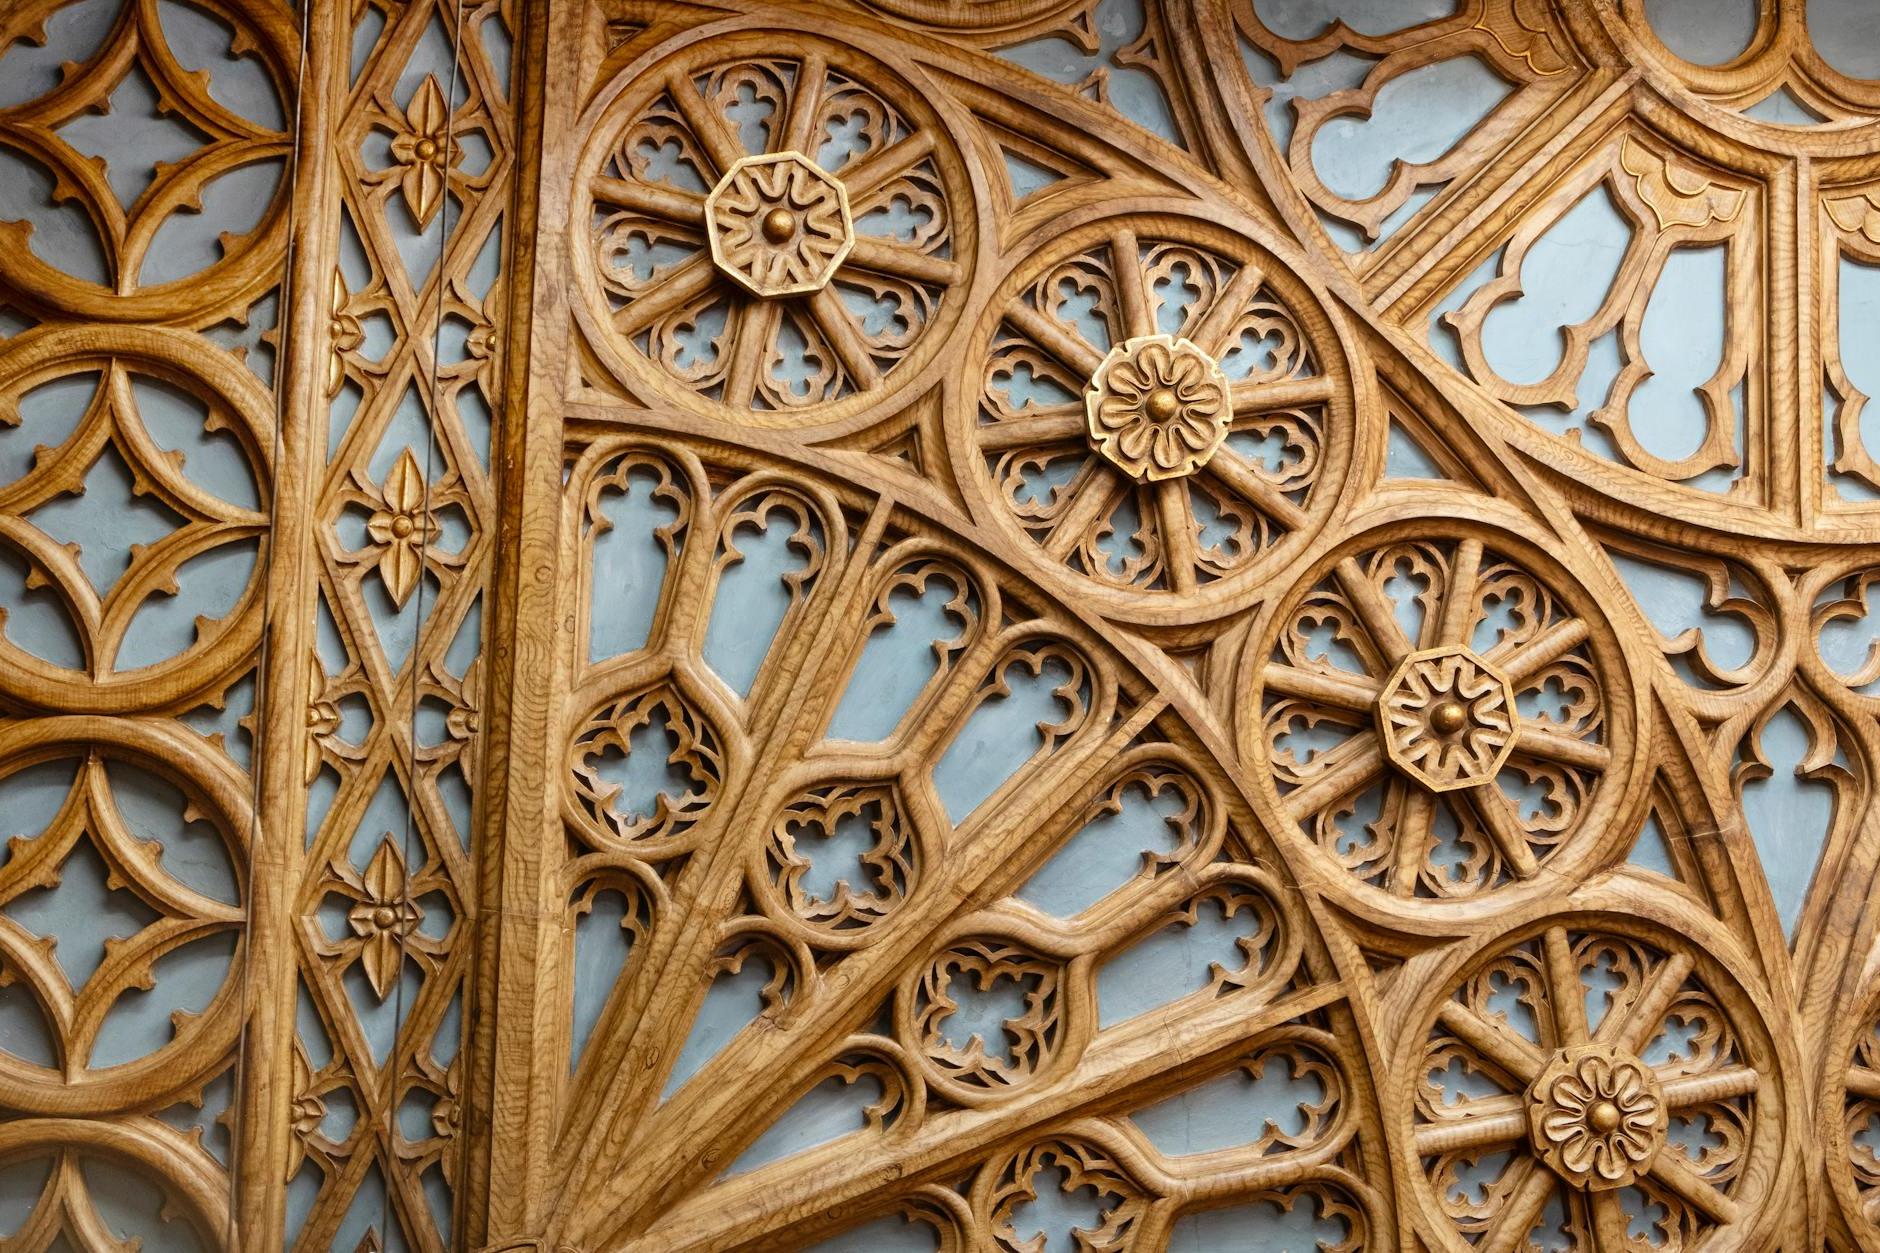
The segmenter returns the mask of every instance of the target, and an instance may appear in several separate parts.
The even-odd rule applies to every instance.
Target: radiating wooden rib
[[[1736,1203],[1699,1175],[1688,1159],[1674,1146],[1666,1144],[1658,1153],[1650,1168],[1650,1174],[1668,1189],[1714,1222],[1727,1225],[1736,1221],[1739,1212]]]
[[[665,87],[689,128],[714,166],[714,181],[723,177],[730,167],[746,155],[722,117],[699,94],[683,68],[676,67],[665,74]]]
[[[1621,1253],[1628,1248],[1629,1219],[1625,1213],[1618,1190],[1604,1190],[1584,1193],[1591,1213],[1596,1247],[1601,1250],[1612,1250]]]
[[[1459,544],[1444,593],[1443,611],[1438,630],[1437,643],[1450,646],[1467,645],[1478,602],[1478,578],[1483,546],[1478,538],[1468,537]]]
[[[1155,698],[1107,724],[1106,734],[1078,741],[1073,749],[1059,751],[1028,776],[1012,805],[961,831],[956,855],[934,865],[927,882],[934,894],[901,917],[891,935],[840,962],[840,975],[809,986],[769,1030],[739,1033],[707,1065],[730,1068],[733,1074],[763,1074],[776,1086],[759,1092],[693,1080],[644,1118],[618,1124],[623,1134],[599,1168],[590,1172],[588,1194],[564,1198],[562,1212],[578,1224],[627,1224],[655,1204],[669,1204],[708,1182],[770,1120],[781,1114],[828,1059],[834,1044],[866,1026],[911,955],[929,953],[962,899],[984,898],[1015,887],[1023,847],[1038,836],[1035,813],[1084,795],[1165,707],[1161,698]],[[656,1162],[635,1160],[635,1147],[682,1142],[695,1147],[696,1155],[666,1155]],[[562,1153],[583,1163],[594,1155],[593,1144],[576,1137],[561,1144]],[[830,653],[839,633],[815,639],[806,657]],[[690,924],[714,936],[720,916],[713,913]],[[728,841],[727,872],[741,865],[739,841]],[[618,1082],[643,1094],[649,1085],[630,1074]],[[872,553],[874,537],[867,537],[857,550]],[[769,1119],[752,1120],[752,1108],[768,1111]],[[794,694],[786,684],[778,686],[783,699]],[[661,1039],[661,1047],[677,1047],[678,1039]],[[962,666],[963,675],[977,674],[979,666]]]
[[[1676,1110],[1707,1103],[1726,1100],[1755,1092],[1760,1088],[1761,1076],[1757,1071],[1747,1066],[1733,1065],[1704,1073],[1673,1076],[1661,1079],[1661,1085],[1667,1107]]]
[[[1325,376],[1311,376],[1304,378],[1267,381],[1241,380],[1230,383],[1229,391],[1231,407],[1237,417],[1293,408],[1328,400],[1333,392],[1333,381]]]
[[[1165,573],[1174,589],[1180,593],[1192,593],[1197,586],[1196,567],[1199,557],[1196,529],[1191,510],[1188,485],[1184,478],[1158,482],[1153,488],[1159,526],[1161,532]]]
[[[1606,746],[1593,741],[1583,740],[1548,729],[1538,720],[1522,719],[1518,724],[1513,750],[1517,753],[1537,757],[1567,765],[1596,770],[1605,770],[1611,763],[1611,752]]]
[[[1191,328],[1185,328],[1186,336],[1207,354],[1217,360],[1227,354],[1231,347],[1230,338],[1240,318],[1250,303],[1264,276],[1257,266],[1246,264],[1241,267],[1222,289],[1204,316]]]
[[[814,161],[816,154],[811,148],[812,131],[823,96],[823,88],[827,70],[826,58],[820,51],[812,50],[805,54],[796,73],[789,113],[777,145],[777,150],[803,152]]]
[[[672,270],[645,295],[636,298],[613,315],[614,328],[624,336],[631,338],[669,314],[674,312],[707,290],[717,274],[715,267],[703,253],[692,257]]]
[[[1361,732],[1330,751],[1328,757],[1336,754],[1323,771],[1282,798],[1282,807],[1296,820],[1302,821],[1325,806],[1361,788],[1383,769],[1383,755],[1375,733]]]
[[[1260,475],[1247,460],[1230,446],[1224,445],[1217,449],[1204,468],[1204,473],[1233,493],[1246,500],[1287,530],[1299,532],[1310,524],[1307,515],[1275,485]]]
[[[1693,959],[1686,952],[1676,951],[1653,973],[1646,987],[1624,1009],[1617,1025],[1609,1020],[1616,1016],[1609,1012],[1607,1021],[1602,1021],[1597,1038],[1614,1043],[1617,1047],[1634,1054],[1639,1054],[1657,1033],[1674,998],[1683,985],[1693,964]]]
[[[1270,661],[1263,671],[1264,686],[1268,691],[1304,697],[1323,704],[1368,715],[1374,714],[1381,685],[1369,677],[1341,672],[1314,671]]]
[[[1112,268],[1127,339],[1156,334],[1157,328],[1150,306],[1150,297],[1140,259],[1140,248],[1134,231],[1125,227],[1113,232],[1110,243]]]
[[[1434,816],[1434,796],[1425,789],[1406,779],[1399,778],[1394,785],[1402,790],[1394,839],[1392,868],[1389,886],[1395,896],[1408,897],[1413,895],[1421,875],[1427,853],[1426,847]]]
[[[1467,789],[1462,794],[1468,797],[1468,803],[1483,827],[1496,842],[1506,860],[1521,877],[1531,877],[1539,870],[1539,864],[1508,799],[1493,781]]]
[[[761,371],[765,364],[781,317],[782,304],[773,300],[760,300],[748,303],[736,312],[737,324],[736,343],[726,378],[723,397],[724,403],[733,409],[747,409],[752,404]]]
[[[1546,1060],[1537,1046],[1505,1024],[1492,1021],[1468,1006],[1452,1001],[1445,1003],[1437,1018],[1442,1026],[1525,1086],[1533,1081],[1544,1068]]]
[[[1559,1047],[1568,1048],[1587,1043],[1588,1037],[1584,985],[1574,961],[1564,926],[1548,927],[1542,936],[1548,989],[1549,1009]]]
[[[1479,1248],[1485,1253],[1508,1253],[1527,1244],[1527,1238],[1549,1198],[1559,1185],[1558,1177],[1536,1159],[1527,1157],[1528,1172],[1504,1201]]]
[[[1415,1152],[1422,1157],[1521,1141],[1527,1136],[1528,1124],[1521,1096],[1505,1094],[1468,1101],[1466,1114],[1419,1125],[1414,1132]]]
[[[1065,560],[1096,520],[1106,514],[1125,488],[1122,478],[1103,458],[1094,457],[1089,460],[1084,480],[1073,488],[1073,498],[1052,528],[1043,544],[1044,550],[1056,560]]]
[[[702,228],[705,223],[705,197],[682,190],[634,180],[626,180],[596,175],[590,181],[590,189],[596,200],[678,225]]]
[[[835,173],[845,187],[853,210],[859,217],[865,203],[874,192],[903,174],[932,152],[934,144],[933,136],[926,130],[922,129],[858,161],[843,167]]]
[[[581,1063],[594,1082],[570,1091],[551,1151],[552,1166],[563,1178],[554,1206],[563,1211],[592,1188],[607,1186],[593,1176],[632,1140],[647,1106],[656,1101],[666,1067],[682,1043],[659,1034],[662,1023],[690,1020],[706,991],[699,974],[721,940],[721,920],[709,909],[694,908],[737,873],[739,840],[710,839],[703,855],[690,859],[673,883],[672,907],[656,914],[649,932],[635,941],[635,953],[617,981],[607,1009],[594,1027]],[[879,501],[861,530],[849,558],[808,601],[806,616],[781,653],[771,659],[810,685],[829,672],[837,641],[866,605],[874,555],[892,510]],[[800,741],[812,734],[817,710],[780,683],[748,716],[752,735],[764,743],[775,737]],[[760,785],[705,817],[700,827],[721,831],[743,830],[768,818]],[[684,579],[700,579],[704,545],[687,545],[681,557]],[[780,758],[764,757],[753,763],[753,770],[764,774],[780,767]],[[695,585],[683,584],[671,594],[700,594]]]
[[[1022,416],[1006,418],[976,427],[974,433],[982,452],[996,452],[1019,448],[1032,448],[1070,442],[1081,442],[1087,437],[1087,424],[1081,407],[1053,406],[1063,412],[1037,412],[1039,406],[1032,406],[1021,412]]]
[[[960,279],[960,268],[955,261],[921,252],[911,247],[866,235],[856,234],[845,265],[912,281],[940,286],[954,285]]]
[[[811,297],[809,303],[812,317],[841,362],[856,390],[867,390],[879,382],[881,377],[880,369],[871,356],[864,337],[833,287],[825,285]]]
[[[1412,646],[1396,616],[1396,610],[1382,591],[1365,573],[1355,557],[1347,557],[1338,563],[1334,571],[1336,579],[1371,638],[1372,642],[1388,664],[1395,666],[1412,650]]]
[[[1072,371],[1074,376],[1087,380],[1093,376],[1103,360],[1102,354],[1064,324],[1022,301],[1017,301],[1006,311],[1006,320]]]
[[[1588,638],[1589,628],[1583,619],[1571,618],[1557,622],[1526,643],[1518,645],[1499,644],[1483,656],[1497,666],[1508,679],[1518,687],[1527,678]]]
[[[895,1140],[893,1153],[856,1152],[853,1141],[824,1145],[725,1180],[688,1197],[622,1250],[668,1253],[729,1247],[800,1247],[789,1234],[817,1214],[863,1212],[923,1181],[954,1177],[996,1146],[1013,1141],[1024,1129],[1062,1123],[1085,1112],[1111,1107],[1126,1093],[1166,1088],[1171,1076],[1215,1071],[1269,1028],[1340,998],[1337,986],[1319,986],[1252,1010],[1229,996],[1175,1015],[1148,1013],[1108,1031],[1092,1043],[1079,1065],[1050,1084],[1015,1092],[991,1107],[933,1112],[923,1124]],[[1271,1178],[1242,1181],[1251,1188],[1279,1186],[1311,1169],[1326,1154],[1309,1151],[1275,1156]],[[783,1179],[791,1180],[793,1205],[780,1208],[773,1199]],[[607,1240],[593,1247],[617,1247]]]

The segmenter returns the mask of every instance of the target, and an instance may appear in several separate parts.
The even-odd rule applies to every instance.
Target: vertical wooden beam
[[[296,994],[295,899],[302,869],[306,812],[307,658],[312,644],[318,581],[314,513],[326,442],[327,278],[335,265],[340,182],[332,156],[334,125],[344,104],[348,6],[345,0],[307,0],[303,7],[304,47],[297,108],[291,230],[283,304],[278,436],[272,478],[273,505],[257,725],[257,827],[253,837],[244,995],[247,1018],[242,1041],[231,1247],[257,1252],[279,1248],[283,1237],[286,1173],[291,1148]]]
[[[517,65],[518,168],[505,270],[513,276],[497,468],[498,522],[489,640],[489,698],[478,870],[480,920],[471,1006],[461,1230],[467,1248],[535,1235],[546,1215],[544,1165],[565,1064],[556,984],[563,941],[559,869],[560,700],[571,623],[564,620],[561,526],[564,398],[569,327],[565,239],[573,164],[573,123],[578,99],[584,5],[577,0],[529,0],[520,13]]]

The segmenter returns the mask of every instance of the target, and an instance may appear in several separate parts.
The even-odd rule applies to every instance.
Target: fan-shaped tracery
[[[1110,605],[1135,614],[1166,614],[1177,599],[1225,607],[1243,596],[1253,579],[1307,542],[1332,508],[1352,453],[1352,380],[1342,339],[1317,298],[1284,263],[1248,238],[1203,222],[1140,214],[1090,220],[1059,234],[1021,265],[993,300],[999,317],[967,383],[971,412],[961,416],[968,467],[996,521],[1024,540],[1044,564],[1066,570]]]
[[[626,86],[598,123],[576,202],[576,221],[591,221],[591,243],[575,251],[586,280],[597,345],[630,386],[717,416],[765,425],[832,421],[871,406],[897,389],[939,349],[959,312],[977,260],[976,201],[949,127],[924,91],[900,71],[851,46],[794,31],[780,41],[777,32],[748,30],[689,43]]]
[[[1273,789],[1262,792],[1280,828],[1299,832],[1327,866],[1400,899],[1444,899],[1480,894],[1586,861],[1608,833],[1605,825],[1627,802],[1636,700],[1601,613],[1572,577],[1522,538],[1496,528],[1450,520],[1384,526],[1357,535],[1320,560],[1268,616],[1249,653],[1244,750],[1272,770]]]
[[[1247,850],[1261,844],[1218,769],[1154,703],[1144,705],[1114,658],[1071,617],[1039,613],[1037,593],[952,540],[907,537],[883,507],[794,476],[791,490],[765,461],[613,440],[594,445],[571,472],[569,525],[580,539],[588,660],[575,679],[594,712],[569,724],[570,921],[579,937],[603,891],[620,894],[630,947],[596,1026],[576,1047],[576,1089],[563,1136],[573,1177],[568,1220],[595,1241],[633,1237],[649,1247],[688,1247],[732,1212],[704,1199],[752,1186],[785,1162],[712,1184],[696,1162],[734,1158],[809,1089],[878,1090],[860,1132],[953,1163],[883,1187],[859,1147],[815,1149],[831,1170],[788,1159],[835,1196],[860,1187],[870,1213],[920,1203],[926,1183],[975,1169],[982,1182],[939,1208],[959,1239],[1000,1241],[1043,1170],[1067,1167],[1094,1143],[1132,1145],[1112,1177],[1158,1231],[1193,1207],[1225,1203],[1213,1172],[1159,1156],[1122,1122],[1075,1123],[1127,1093],[1177,1094],[1242,1062],[1247,1083],[1298,1087],[1240,1152],[1258,1169],[1231,1194],[1251,1204],[1302,1205],[1353,1249],[1392,1220],[1362,1165],[1371,1099],[1350,1086],[1363,1063],[1326,1030],[1282,1027],[1302,1015],[1337,1014],[1339,990],[1295,895]],[[1063,847],[1127,817],[1165,829],[1094,901],[1073,908],[1019,891]],[[713,646],[730,623],[757,623],[767,662],[801,670],[738,692]],[[1196,951],[1156,988],[1117,983],[1110,972],[1190,936]],[[618,1173],[583,1149],[585,1124],[599,1118],[636,1128],[622,1149],[646,1167]],[[605,571],[617,561],[639,561],[641,585],[663,589],[656,604],[630,606]],[[625,1045],[666,1076],[662,1103],[616,1061]],[[703,1159],[639,1156],[683,1125]],[[1000,1143],[1032,1125],[1042,1129],[1031,1156],[1008,1160]],[[730,906],[716,918],[676,907],[701,893]],[[757,1069],[771,1076],[762,1094],[725,1080]],[[696,1205],[664,1202],[674,1189],[700,1189]],[[684,1032],[647,1033],[658,1020],[686,1021]],[[630,634],[609,618],[628,610],[639,616]],[[749,1006],[724,1017],[733,994]],[[582,938],[567,956],[581,970]]]
[[[1420,1167],[1421,1203],[1446,1248],[1527,1248],[1533,1231],[1569,1234],[1580,1248],[1625,1250],[1642,1230],[1651,1246],[1704,1247],[1716,1241],[1754,1245],[1774,1217],[1764,1206],[1783,1147],[1785,1085],[1765,1026],[1746,992],[1693,940],[1610,916],[1554,918],[1488,950],[1431,1008],[1427,1037],[1405,1075],[1413,1102],[1406,1155]]]

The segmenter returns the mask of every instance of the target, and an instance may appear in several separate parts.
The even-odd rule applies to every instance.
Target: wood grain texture
[[[0,860],[0,1024],[43,1023],[47,1056],[0,1034],[0,1170],[26,1170],[33,1202],[0,1247],[112,1249],[177,1233],[226,1249],[773,1250],[924,1228],[941,1250],[1036,1249],[1051,1213],[1078,1248],[1574,1249],[1880,1249],[1880,640],[1880,450],[1864,434],[1880,241],[1880,87],[1810,35],[1803,0],[1761,0],[1740,51],[1704,65],[1637,0],[1459,0],[1448,17],[1313,23],[1249,0],[871,0],[769,5],[619,0],[201,0],[229,47],[198,72],[164,0],[133,0],[33,98],[0,108],[0,147],[41,168],[96,241],[99,275],[51,249],[55,216],[0,225],[0,455],[31,442],[1,500],[0,789],[68,782]],[[134,71],[197,143],[126,202],[73,121],[126,108]],[[166,220],[222,212],[216,179],[273,160],[283,177],[191,278],[161,280]],[[125,807],[130,771],[177,792],[180,821],[231,859],[232,899],[194,890]],[[153,663],[140,605],[194,596],[193,559],[249,544],[256,572]],[[99,581],[108,534],[58,528],[122,464],[127,494],[179,519]],[[252,505],[222,500],[157,421],[152,385],[189,397],[257,485]],[[230,946],[229,973],[125,1054],[112,1016],[164,994],[172,955],[206,939]],[[144,913],[77,979],[59,903],[78,900],[87,858]],[[69,37],[56,0],[0,12],[0,58]],[[246,64],[280,97],[279,127],[244,118],[219,92]],[[130,1230],[99,1163],[147,1183],[169,1208]],[[1357,178],[1351,136],[1374,125],[1400,145]],[[1170,1133],[1260,1099],[1218,1144]],[[37,436],[47,398],[87,388],[62,435]],[[75,644],[68,658],[33,633],[51,612]]]

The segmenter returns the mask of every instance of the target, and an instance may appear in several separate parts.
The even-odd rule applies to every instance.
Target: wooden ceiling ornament
[[[1880,1250],[1880,441],[1868,421],[1880,300],[1880,34],[1835,0],[1681,6],[1640,0],[846,0],[833,4],[583,0],[31,0],[0,13],[0,1047],[0,1248],[567,1250]]]

